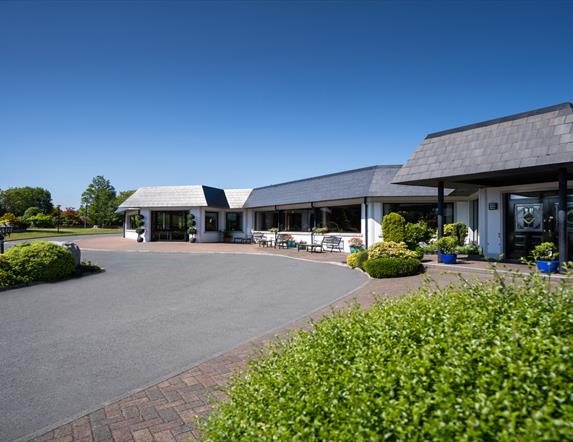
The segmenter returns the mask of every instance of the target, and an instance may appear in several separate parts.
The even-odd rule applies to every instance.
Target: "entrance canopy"
[[[400,184],[436,187],[440,181],[447,187],[458,189],[476,188],[482,186],[498,186],[556,181],[558,171],[565,169],[568,177],[573,177],[573,106],[570,102],[435,133],[429,134],[419,146],[413,155],[395,176],[393,183]]]

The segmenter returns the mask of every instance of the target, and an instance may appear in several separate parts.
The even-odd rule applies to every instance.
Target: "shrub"
[[[7,250],[4,256],[13,272],[22,282],[45,281],[51,281],[61,279],[74,273],[75,269],[75,263],[71,252],[64,247],[48,242],[39,241],[37,242],[21,243]]]
[[[573,353],[573,305],[570,288],[553,286],[535,275],[517,283],[494,281],[473,282],[431,290],[427,287],[412,296],[380,303],[367,310],[357,308],[335,312],[308,331],[301,331],[271,346],[252,363],[246,373],[236,376],[228,391],[229,397],[208,419],[203,436],[204,441],[255,440],[388,440],[396,441],[451,440],[461,441],[494,440],[514,441],[571,440],[573,436]]]
[[[471,243],[473,244],[468,244],[463,246],[459,246],[457,249],[458,253],[469,255],[481,255],[482,253],[481,249],[478,245]]]
[[[412,258],[416,258],[417,256],[416,252],[409,250],[404,242],[398,243],[390,241],[384,241],[382,242],[376,243],[371,246],[368,251],[368,259],[376,259],[382,257]]]
[[[411,250],[415,250],[421,243],[426,243],[432,238],[433,234],[433,230],[429,228],[425,221],[419,221],[416,223],[407,223],[405,227],[405,237],[404,241]]]
[[[0,256],[0,288],[9,287],[17,284],[22,282],[14,273],[8,261],[4,256]]]
[[[457,245],[461,246],[464,245],[468,232],[468,228],[465,224],[460,222],[453,223],[444,225],[444,235],[453,237],[457,240]]]
[[[445,236],[436,241],[439,252],[446,254],[455,254],[458,249],[458,242],[456,238],[451,236]]]
[[[400,215],[396,213],[389,213],[383,217],[382,228],[382,235],[383,241],[401,242],[405,242],[406,233],[405,229],[406,223],[405,219]]]
[[[25,221],[26,219],[36,215],[42,213],[41,209],[40,209],[37,207],[29,207],[29,208],[25,210],[22,216],[22,217]]]
[[[363,264],[368,260],[368,251],[366,250],[362,250],[348,255],[347,258],[347,264],[352,268],[363,268]]]
[[[0,219],[0,225],[10,225],[16,230],[22,230],[27,229],[28,223],[24,221],[21,217],[18,217],[12,213],[8,212],[3,215]]]
[[[557,248],[554,243],[550,242],[544,242],[534,247],[533,252],[532,250],[531,255],[535,260],[542,261],[550,261],[558,259],[559,254]]]
[[[54,218],[54,217],[40,213],[25,219],[31,226],[36,227],[53,227],[55,223]]]
[[[364,264],[364,269],[372,278],[386,278],[408,276],[420,273],[423,269],[421,262],[417,257],[400,258],[394,257],[384,257],[380,258],[367,260]]]

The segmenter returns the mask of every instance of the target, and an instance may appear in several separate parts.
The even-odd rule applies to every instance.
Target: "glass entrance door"
[[[510,259],[518,259],[522,257],[528,257],[532,249],[542,242],[550,241],[558,245],[558,197],[556,192],[547,192],[545,193],[531,193],[509,194],[506,197],[507,212],[506,217],[506,257]],[[573,232],[573,200],[570,195],[568,205],[567,216],[568,232]],[[573,235],[568,234],[568,242],[569,260],[573,255]]]
[[[153,211],[151,218],[151,241],[185,241],[187,238],[187,228],[186,211]]]

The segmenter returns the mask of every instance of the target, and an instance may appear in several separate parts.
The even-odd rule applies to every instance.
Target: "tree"
[[[101,226],[109,225],[113,219],[115,210],[117,209],[117,196],[115,188],[111,185],[110,181],[101,176],[96,176],[82,195],[81,202],[87,206],[87,215],[89,219],[93,224]]]
[[[53,207],[51,193],[46,189],[39,187],[16,187],[4,190],[0,194],[0,205],[2,208],[3,212],[11,212],[18,216],[22,216],[28,207],[36,207],[40,209],[42,213],[49,214]]]

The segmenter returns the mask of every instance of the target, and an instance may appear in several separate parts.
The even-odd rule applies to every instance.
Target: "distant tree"
[[[81,203],[87,206],[87,215],[91,223],[95,225],[104,226],[109,225],[112,221],[114,217],[114,213],[117,208],[117,196],[115,188],[111,185],[110,181],[101,176],[96,176],[82,195]]]
[[[62,223],[66,224],[67,225],[75,225],[80,224],[81,220],[80,215],[75,209],[71,207],[70,207],[65,208],[61,213],[61,217]]]
[[[22,216],[22,217],[25,221],[26,219],[41,213],[43,213],[41,209],[37,207],[33,206],[32,207],[28,207],[24,212]]]
[[[46,189],[39,187],[16,187],[4,190],[0,194],[0,205],[3,211],[13,213],[17,216],[22,216],[26,210],[31,207],[36,207],[40,209],[42,213],[49,214],[53,207],[51,193]]]

